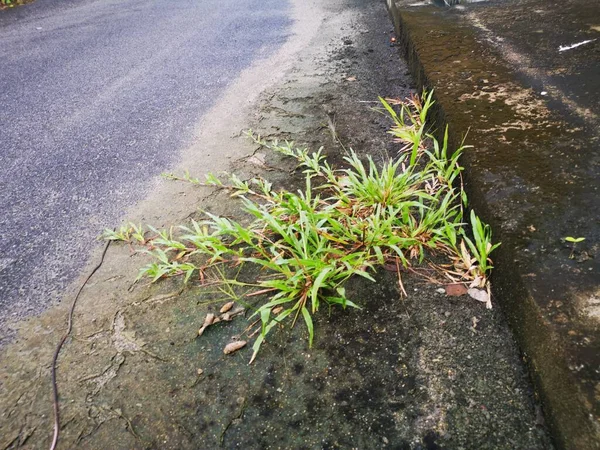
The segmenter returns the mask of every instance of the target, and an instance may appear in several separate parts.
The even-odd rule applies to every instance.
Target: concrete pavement
[[[220,309],[225,298],[218,292],[193,280],[182,290],[180,278],[165,279],[153,285],[143,280],[134,284],[138,269],[150,261],[145,253],[131,253],[127,245],[111,245],[102,266],[86,286],[76,307],[73,337],[66,344],[59,358],[58,383],[63,421],[60,448],[172,449],[257,448],[363,448],[516,450],[552,449],[516,347],[499,311],[467,297],[450,297],[439,293],[437,287],[407,273],[401,275],[409,298],[400,298],[397,273],[378,273],[377,283],[355,280],[348,285],[348,295],[365,309],[322,309],[315,317],[315,344],[309,349],[304,327],[285,327],[269,337],[255,363],[248,365],[252,342],[234,355],[223,355],[223,345],[242,335],[251,322],[242,317],[209,328],[200,338],[197,331],[207,313]],[[225,91],[205,118],[197,143],[185,151],[176,173],[189,169],[193,177],[225,170],[245,177],[262,176],[279,188],[295,189],[305,184],[295,161],[258,147],[238,133],[249,127],[266,137],[292,139],[315,150],[323,145],[329,160],[339,168],[343,150],[331,134],[328,118],[343,144],[379,162],[399,153],[399,146],[386,132],[392,123],[372,108],[378,96],[403,98],[414,92],[407,68],[390,41],[393,31],[381,0],[293,0],[294,21],[291,36],[274,56],[246,71]],[[0,448],[47,448],[52,426],[48,363],[62,330],[68,302],[63,302],[22,324],[17,340],[0,353]],[[174,182],[163,182],[127,216],[164,229],[204,217],[197,209],[245,221],[238,201],[225,191]],[[248,266],[239,279],[262,277]]]

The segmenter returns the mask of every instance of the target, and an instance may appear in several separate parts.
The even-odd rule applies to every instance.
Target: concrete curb
[[[551,323],[537,298],[538,294],[525,277],[531,268],[514,264],[518,257],[515,236],[505,231],[495,201],[491,201],[495,194],[494,185],[482,182],[481,163],[477,154],[467,154],[464,161],[466,186],[472,206],[494,227],[496,239],[504,242],[495,256],[494,292],[511,327],[529,368],[536,390],[542,401],[546,421],[557,447],[564,449],[600,449],[600,436],[597,419],[594,415],[594,399],[582,391],[582,383],[573,373],[569,359],[569,348],[564,342],[564,338],[556,332],[556,326]],[[439,46],[460,43],[452,56],[459,60],[470,55],[460,54],[462,42],[471,39],[464,27],[458,26],[440,35],[422,30],[437,30],[438,19],[435,14],[419,13],[398,6],[394,0],[386,0],[400,46],[405,55],[414,78],[419,88],[436,89],[435,123],[446,123],[450,125],[451,143],[455,148],[462,141],[462,137],[468,130],[460,120],[455,121],[456,96],[447,95],[447,85],[443,77],[438,76],[443,69],[436,64],[436,58],[430,50],[437,38]],[[509,82],[513,75],[508,72],[499,76]],[[498,60],[485,54],[483,60],[494,62]],[[477,128],[477,119],[467,125]],[[492,134],[491,139],[500,137]]]

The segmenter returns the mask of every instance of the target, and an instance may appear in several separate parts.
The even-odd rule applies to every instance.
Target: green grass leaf
[[[303,306],[301,311],[305,321],[309,334],[309,348],[313,348],[312,347],[314,336],[314,330],[312,318],[307,308]]]

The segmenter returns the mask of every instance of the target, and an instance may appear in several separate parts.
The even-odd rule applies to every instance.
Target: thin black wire
[[[104,248],[99,262],[90,273],[80,287],[74,299],[68,314],[68,325],[67,330],[58,344],[55,350],[52,362],[52,368],[51,372],[53,393],[54,419],[54,434],[50,450],[55,450],[56,446],[58,442],[60,426],[60,417],[59,408],[58,389],[56,379],[56,365],[59,354],[64,343],[71,333],[73,321],[73,315],[76,304],[83,289],[94,274],[102,265],[109,246],[111,241],[108,239]]]

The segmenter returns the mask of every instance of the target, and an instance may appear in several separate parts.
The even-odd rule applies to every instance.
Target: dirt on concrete
[[[348,294],[363,310],[322,310],[315,319],[315,343],[309,350],[303,327],[281,330],[268,339],[255,363],[249,366],[250,346],[229,355],[222,354],[226,344],[242,336],[249,324],[244,317],[209,327],[201,337],[196,336],[206,314],[217,310],[229,299],[192,283],[183,290],[180,279],[168,279],[152,285],[135,281],[138,268],[147,262],[146,257],[120,245],[110,245],[105,262],[84,291],[76,310],[74,334],[59,357],[58,374],[62,413],[61,448],[245,448],[552,449],[541,413],[518,352],[499,309],[486,310],[483,304],[466,297],[449,297],[408,273],[401,274],[409,297],[401,299],[395,272],[378,273],[376,283],[352,279],[347,287]],[[331,160],[340,162],[341,149],[333,137],[333,128],[343,144],[377,160],[396,155],[397,147],[385,133],[389,124],[383,116],[369,108],[376,105],[377,96],[404,97],[414,92],[406,67],[392,41],[393,29],[382,1],[330,0],[315,3],[295,2],[295,33],[279,54],[245,73],[219,102],[198,131],[198,146],[186,152],[177,170],[189,169],[194,176],[227,169],[243,176],[260,175],[288,189],[302,182],[293,162],[252,145],[240,132],[250,127],[265,137],[288,138],[316,149],[323,144]],[[0,449],[48,447],[52,432],[52,409],[49,370],[52,353],[63,329],[69,297],[59,306],[21,324],[18,340],[3,350],[0,365]],[[177,225],[200,215],[199,208],[221,214],[239,216],[239,204],[222,192],[165,181],[157,182],[155,194],[130,214],[131,219],[159,226]]]

